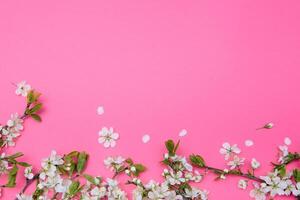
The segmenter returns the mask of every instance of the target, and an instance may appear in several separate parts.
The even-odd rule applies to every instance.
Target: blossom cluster
[[[86,174],[82,174],[87,162],[88,156],[85,152],[80,152],[74,151],[64,156],[58,155],[56,151],[52,151],[50,156],[42,160],[41,166],[41,170],[33,176],[30,177],[37,180],[37,185],[33,194],[28,195],[21,193],[17,195],[17,200],[28,200],[37,199],[41,200],[56,199],[62,199],[66,200],[68,199],[95,200],[106,198],[110,200],[126,200],[127,198],[125,192],[118,187],[118,181],[108,178],[105,181],[99,176],[94,177]],[[83,185],[81,180],[79,179],[83,177],[87,180]]]
[[[168,151],[164,156],[163,163],[167,166],[163,171],[162,175],[165,180],[161,183],[155,182],[154,180],[150,180],[147,184],[143,184],[141,180],[135,178],[129,182],[137,186],[133,193],[133,199],[138,200],[157,200],[159,199],[174,200],[193,199],[204,200],[208,199],[208,191],[197,188],[191,185],[192,182],[197,183],[202,180],[202,175],[198,171],[193,169],[193,166],[189,163],[185,157],[176,154],[179,143],[175,145],[172,140],[168,140],[165,144]]]
[[[1,185],[0,190],[0,197],[2,192],[1,188],[15,187],[16,183],[16,177],[18,173],[20,167],[26,167],[25,171],[28,171],[28,177],[32,176],[30,175],[28,170],[32,167],[27,163],[18,161],[21,156],[24,154],[20,152],[10,155],[6,155],[5,151],[7,147],[15,146],[16,139],[20,136],[24,128],[23,123],[26,118],[30,117],[38,121],[41,121],[41,118],[38,113],[41,109],[42,105],[39,101],[40,94],[31,88],[31,86],[24,81],[15,85],[17,87],[15,93],[26,98],[26,106],[24,112],[20,115],[17,113],[13,113],[10,118],[6,123],[2,125],[0,123],[0,149],[1,153],[0,160],[0,176],[4,175],[8,177],[7,184]]]
[[[241,189],[245,189],[249,186],[249,181],[253,181],[253,188],[250,192],[250,197],[251,197],[257,200],[266,200],[269,195],[272,199],[277,196],[292,196],[299,197],[300,193],[300,170],[296,168],[291,171],[287,171],[287,165],[292,162],[300,159],[300,155],[297,153],[293,153],[289,152],[287,145],[280,146],[278,147],[279,151],[278,164],[272,163],[274,167],[273,171],[264,176],[255,177],[254,172],[255,170],[260,167],[260,163],[254,158],[252,158],[251,163],[250,169],[246,173],[241,169],[242,165],[244,165],[245,159],[238,156],[241,151],[236,144],[232,145],[228,143],[224,143],[220,151],[221,154],[224,155],[225,160],[231,159],[227,164],[230,169],[218,170],[213,171],[222,179],[226,179],[226,176],[233,175],[240,176],[247,179],[240,179],[237,186]]]

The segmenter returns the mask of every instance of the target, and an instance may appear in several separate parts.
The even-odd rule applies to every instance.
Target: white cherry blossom
[[[230,166],[230,169],[234,169],[244,164],[245,159],[243,158],[241,158],[236,155],[232,158],[234,159],[228,162],[228,166]]]
[[[105,148],[114,147],[116,146],[116,141],[119,137],[119,134],[114,132],[113,128],[112,127],[108,129],[109,128],[103,127],[101,131],[99,131],[99,137],[98,141],[101,145],[103,142],[103,145]]]
[[[15,92],[17,95],[23,95],[21,96],[26,97],[28,93],[31,89],[31,86],[30,85],[25,82],[27,81],[23,81],[17,84],[17,88]]]
[[[251,165],[252,169],[256,169],[260,167],[260,163],[254,158],[252,158],[251,163]]]
[[[245,180],[241,179],[242,180],[239,180],[238,184],[238,188],[245,190],[247,188],[248,184],[249,183]]]
[[[228,160],[229,159],[231,155],[236,154],[238,154],[242,151],[238,148],[237,144],[235,144],[231,146],[229,143],[225,142],[226,143],[223,143],[221,150],[220,148],[220,153],[225,156],[225,160]]]

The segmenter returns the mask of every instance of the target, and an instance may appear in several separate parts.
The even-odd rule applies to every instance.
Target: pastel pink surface
[[[223,142],[237,143],[243,150],[242,155],[248,158],[247,165],[253,156],[265,166],[257,172],[264,175],[270,168],[269,162],[275,160],[277,146],[283,144],[283,139],[288,135],[292,140],[291,150],[299,150],[300,78],[300,11],[300,2],[295,0],[287,1],[254,1],[48,1],[0,1],[0,87],[1,91],[0,120],[4,123],[12,112],[22,112],[24,105],[24,98],[16,97],[11,83],[26,80],[43,94],[42,99],[46,108],[42,114],[43,122],[39,124],[30,120],[26,121],[26,128],[13,151],[21,151],[25,153],[24,160],[29,160],[38,168],[41,159],[49,155],[52,148],[62,153],[76,149],[88,151],[91,155],[88,172],[108,177],[112,175],[103,165],[103,159],[109,155],[118,155],[129,156],[148,166],[148,171],[142,176],[142,180],[159,179],[163,167],[159,164],[164,152],[163,142],[168,138],[179,139],[178,134],[184,127],[189,133],[182,139],[180,152],[187,154],[194,152],[202,154],[211,165],[225,168],[225,163],[218,150]],[[210,191],[210,199],[250,199],[248,192],[237,189],[237,178],[216,183],[210,175],[199,186]],[[113,127],[121,136],[115,149],[105,149],[97,142],[98,132],[104,126]],[[274,129],[257,131],[255,129],[270,121],[275,124]],[[5,191],[4,199],[13,199],[19,188]],[[255,143],[253,147],[247,148],[243,145],[246,139],[252,139]],[[105,109],[104,115],[100,116],[95,113],[99,105],[103,105]],[[143,134],[150,134],[151,140],[146,144],[142,143]]]

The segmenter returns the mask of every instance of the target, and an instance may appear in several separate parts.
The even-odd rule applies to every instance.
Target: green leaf
[[[86,165],[88,157],[88,154],[84,152],[80,152],[78,156],[77,171],[79,173],[81,173],[84,169]]]
[[[175,154],[179,146],[180,142],[180,140],[177,141],[179,142],[177,142],[175,147],[174,150],[174,154]]]
[[[296,169],[294,169],[293,172],[293,176],[296,182],[300,182],[300,170]]]
[[[139,174],[145,171],[146,169],[146,167],[144,165],[140,164],[134,164],[133,167],[135,167],[136,171],[132,173],[136,176],[137,176],[141,175]]]
[[[174,140],[169,140],[165,142],[165,145],[167,149],[169,154],[172,155],[174,155],[174,151],[175,145],[173,141]]]
[[[79,153],[78,151],[74,151],[70,152],[70,153],[65,156],[67,157],[77,157]]]
[[[69,189],[68,194],[72,196],[76,194],[79,190],[80,182],[78,181],[74,181],[74,183],[73,181],[69,187]]]
[[[94,177],[90,175],[86,174],[83,175],[83,176],[86,180],[95,185],[99,185],[99,184],[101,181],[102,180],[98,177]]]
[[[42,196],[44,192],[44,190],[42,189],[36,188],[36,189],[33,194],[33,198],[34,200],[38,200],[40,196]]]
[[[191,163],[199,167],[203,167],[207,166],[205,164],[204,158],[199,155],[195,155],[193,154],[189,156]]]
[[[25,162],[17,162],[18,165],[25,167],[30,167],[31,165]]]
[[[274,169],[278,171],[279,175],[282,177],[286,175],[286,166],[284,165],[277,165]]]
[[[39,92],[32,90],[30,91],[29,92],[27,96],[27,103],[29,104],[33,103],[37,101],[41,94]]]
[[[124,161],[130,165],[132,165],[133,164],[133,160],[130,158],[128,158]]]
[[[41,122],[42,121],[41,117],[37,114],[30,114],[31,117],[36,121]]]
[[[30,103],[34,102],[34,91],[32,90],[28,92],[30,93],[27,94],[27,102]]]
[[[14,187],[16,184],[16,177],[18,172],[18,168],[17,165],[14,165],[12,169],[9,171],[8,178],[8,183],[4,186],[9,187]]]
[[[30,109],[28,110],[28,114],[33,114],[37,112],[42,108],[42,104],[40,103],[39,103],[35,105]]]
[[[18,152],[14,154],[6,157],[6,158],[11,159],[15,159],[20,157],[24,155],[22,152]]]

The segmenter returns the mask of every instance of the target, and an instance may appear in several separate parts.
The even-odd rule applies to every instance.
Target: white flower
[[[57,193],[61,193],[64,194],[68,191],[69,187],[72,183],[72,181],[68,179],[60,179],[58,184],[55,186],[55,190]]]
[[[185,190],[185,194],[184,196],[190,199],[208,200],[208,191],[204,190],[201,190],[194,187],[193,187],[190,189],[186,188]],[[185,197],[184,199],[186,199]]]
[[[31,196],[23,194],[19,194],[16,196],[18,200],[33,200],[32,196],[30,195]]]
[[[142,187],[138,186],[133,190],[132,195],[133,193],[133,200],[143,200],[143,196],[144,190]]]
[[[278,175],[278,172],[276,171],[273,173],[271,173],[267,176],[261,176],[260,178],[264,180],[266,182],[261,184],[261,185],[265,193],[271,192],[270,193],[270,194],[273,198],[276,195],[284,195],[284,191],[287,187],[288,186],[286,182],[287,181],[282,180]]]
[[[49,176],[54,176],[56,171],[56,166],[61,165],[64,163],[61,156],[59,155],[57,155],[56,151],[52,151],[50,157],[48,158],[43,159],[41,165],[44,171],[45,172],[40,174],[40,178],[44,178],[46,175]]]
[[[0,160],[0,175],[5,174],[8,172],[8,168],[9,166],[7,161],[5,160]],[[5,156],[3,155],[1,155],[1,158]]]
[[[125,160],[124,158],[120,156],[115,156],[117,157],[107,157],[104,161],[104,165],[108,168],[110,168],[112,170],[117,170],[121,168],[122,167]]]
[[[288,148],[289,147],[284,145],[282,146],[277,147],[279,148],[280,153],[279,157],[278,162],[283,163],[285,162],[285,158],[289,153]]]
[[[148,193],[148,198],[151,199],[156,200],[163,199],[170,194],[169,189],[167,184],[162,184],[161,186],[157,184],[155,184],[152,186],[152,190]]]
[[[296,185],[296,187],[292,192],[294,196],[299,196],[300,194],[300,183],[299,181]]]
[[[166,178],[169,184],[172,185],[180,184],[184,182],[185,182],[185,178],[183,178],[183,173],[180,171],[176,172],[178,173],[170,172],[170,174],[166,176]]]
[[[21,131],[22,129],[23,131],[23,120],[19,117],[17,113],[11,115],[11,120],[10,118],[7,122],[7,126],[17,132]]]
[[[132,172],[136,172],[136,167],[132,166],[131,165],[130,171]]]
[[[194,171],[194,177],[191,179],[195,182],[200,182],[202,180],[202,176],[198,171]]]
[[[287,187],[286,187],[284,192],[286,196],[290,196],[292,192],[296,190],[296,188],[292,181],[289,179],[287,180],[285,180],[285,181],[287,185]]]
[[[181,195],[177,195],[175,191],[170,191],[168,196],[167,196],[163,199],[168,200],[183,200],[183,197]]]
[[[4,129],[2,129],[2,135],[6,137],[3,137],[4,142],[3,147],[4,145],[7,146],[5,145],[10,146],[15,146],[15,141],[13,140],[21,135],[15,131],[14,128],[9,128],[8,130]]]
[[[257,200],[266,200],[266,195],[264,191],[262,189],[257,183],[253,183],[254,187],[254,189],[250,191],[250,197],[255,198]]]
[[[31,89],[31,86],[28,84],[26,84],[26,81],[23,81],[17,84],[17,88],[15,92],[17,95],[23,95],[21,96],[26,97],[28,93]]]
[[[241,158],[236,155],[235,155],[233,159],[234,160],[229,161],[228,164],[230,167],[231,165],[230,169],[235,169],[236,167],[240,167],[239,166],[244,164],[244,160],[246,159],[242,158]]]
[[[99,131],[99,137],[98,141],[99,143],[103,143],[104,147],[107,148],[111,147],[115,147],[116,143],[116,141],[119,137],[119,134],[118,133],[114,133],[113,129],[112,127],[108,129],[109,128],[103,127],[101,131]]]
[[[104,197],[106,194],[106,189],[107,188],[103,187],[98,188],[100,187],[96,187],[92,189],[90,193],[91,193],[92,196],[99,198],[99,199]]]
[[[255,169],[259,168],[260,167],[260,163],[254,158],[252,158],[251,165],[252,168]]]
[[[24,175],[27,179],[31,179],[35,176],[34,175],[32,172],[32,166],[28,167],[27,166],[24,170]]]
[[[228,143],[227,142],[223,144],[221,150],[220,148],[220,153],[224,155],[225,156],[225,160],[228,160],[232,154],[239,154],[241,151],[237,146],[236,144],[232,145],[232,146]]]
[[[248,184],[249,183],[245,180],[241,180],[243,179],[239,180],[238,184],[238,188],[245,190],[247,188]]]

